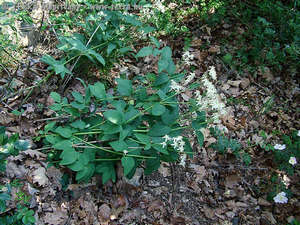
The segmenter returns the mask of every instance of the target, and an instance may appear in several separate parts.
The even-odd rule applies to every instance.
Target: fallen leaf
[[[49,183],[47,182],[49,181],[46,175],[46,169],[43,167],[41,167],[33,171],[32,175],[33,177],[33,183],[38,185],[40,186],[44,186]]]
[[[107,204],[103,204],[99,207],[98,212],[98,218],[101,223],[101,224],[105,223],[107,224],[111,217],[111,209]]]
[[[225,182],[225,186],[228,188],[235,188],[233,187],[237,186],[241,179],[240,176],[239,176],[235,174],[234,175],[230,175],[226,177]]]
[[[240,84],[243,89],[246,89],[250,84],[250,80],[247,78],[243,78],[242,80],[241,78],[241,83]]]
[[[36,158],[34,159],[40,160],[44,159],[48,156],[47,155],[38,151],[29,149],[25,151],[20,152],[24,155],[27,155],[31,157],[32,158]]]
[[[220,46],[216,45],[215,46],[211,46],[208,50],[208,52],[213,53],[215,53],[220,54],[221,50],[220,52]]]

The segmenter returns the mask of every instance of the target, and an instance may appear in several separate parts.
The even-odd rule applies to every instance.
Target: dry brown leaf
[[[61,209],[54,208],[54,212],[47,212],[43,218],[44,223],[50,225],[61,225],[66,223],[68,219],[68,215],[67,213],[60,210]]]
[[[21,154],[31,156],[29,157],[34,158],[38,160],[42,160],[46,158],[47,156],[47,155],[38,151],[29,149],[30,150],[22,151]]]
[[[235,81],[231,80],[228,80],[227,83],[228,84],[231,86],[235,87],[239,87],[239,86],[242,81],[240,80]]]
[[[49,181],[46,175],[46,169],[42,167],[39,168],[33,171],[32,175],[33,177],[33,183],[39,185],[39,186],[43,186],[47,185]]]
[[[235,188],[233,187],[237,186],[241,179],[240,176],[239,176],[235,174],[231,175],[230,175],[226,177],[225,182],[225,186],[228,188]]]
[[[107,224],[113,215],[111,215],[111,209],[107,204],[103,204],[99,207],[98,212],[98,218],[102,225],[103,223]]]
[[[274,77],[271,71],[268,67],[264,67],[263,69],[259,69],[259,75],[260,75],[268,81],[270,81],[274,80]]]
[[[277,222],[272,213],[267,211],[263,211],[262,213],[262,217],[263,217],[268,220],[271,224],[277,224]]]
[[[167,177],[171,175],[170,170],[167,163],[162,163],[159,168],[158,171],[164,176],[162,177]]]
[[[192,40],[190,44],[192,44],[189,46],[194,47],[198,47],[202,45],[202,40],[197,38],[196,38]]]
[[[194,164],[189,165],[191,166],[192,169],[193,167],[194,172],[195,170],[196,176],[195,181],[198,182],[204,181],[203,180],[204,178],[207,174],[206,170],[204,166],[201,166]]]
[[[61,190],[62,186],[61,183],[61,179],[63,175],[60,170],[56,168],[53,166],[49,167],[51,168],[47,168],[47,176],[51,183],[51,186],[53,186],[53,188],[58,188],[58,190]]]
[[[221,50],[220,52],[220,46],[216,45],[215,46],[211,46],[208,50],[208,52],[213,53],[215,53],[220,54]]]
[[[250,80],[247,78],[243,78],[242,80],[241,78],[241,83],[240,84],[243,89],[246,89],[250,84]]]
[[[271,206],[272,204],[268,201],[260,197],[258,200],[258,204],[262,206]]]
[[[9,156],[8,161],[6,167],[6,176],[8,176],[10,178],[15,178],[13,177],[20,178],[24,178],[27,172],[27,171],[24,166],[25,165],[18,165],[11,161]]]

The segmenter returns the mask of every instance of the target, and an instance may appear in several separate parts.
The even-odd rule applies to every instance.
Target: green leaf
[[[59,150],[64,150],[69,149],[69,150],[73,149],[72,144],[73,143],[69,140],[62,140],[64,141],[56,142],[52,147]]]
[[[125,150],[128,150],[128,145],[123,141],[118,140],[118,141],[111,142],[109,143],[110,145],[115,151],[122,152]]]
[[[231,64],[232,60],[232,58],[233,58],[231,54],[227,53],[224,57],[223,55],[223,61],[227,64]]]
[[[84,165],[85,166],[89,163],[89,159],[87,155],[88,154],[81,153],[77,153],[79,154],[78,159],[76,162],[70,165],[67,166],[71,169],[71,170],[76,171],[76,172],[84,169]]]
[[[80,110],[84,110],[86,108],[85,104],[79,103],[78,103],[74,101],[75,102],[71,102],[70,105],[76,109]]]
[[[92,93],[92,95],[99,99],[104,99],[106,98],[106,94],[105,87],[101,82],[98,82],[93,85],[89,85],[91,93]]]
[[[98,53],[97,54],[94,50],[90,49],[88,51],[89,54],[94,56],[97,60],[99,62],[104,66],[105,66],[105,61],[103,57]]]
[[[157,170],[160,166],[160,160],[158,157],[154,159],[146,159],[146,169],[144,171],[145,175],[150,175],[152,172]]]
[[[73,128],[84,129],[86,127],[86,123],[83,121],[79,119],[80,120],[77,120],[71,123],[70,126],[75,127]]]
[[[151,136],[157,137],[166,135],[167,134],[171,131],[171,128],[167,126],[162,124],[163,123],[156,123],[156,125],[155,123],[151,129],[150,129],[148,134]]]
[[[137,30],[141,32],[142,30],[144,34],[146,34],[150,33],[155,30],[157,30],[155,28],[150,26],[148,26],[140,28]],[[159,49],[159,46],[158,47]]]
[[[0,200],[5,201],[7,201],[11,199],[11,196],[9,194],[5,193],[0,193]]]
[[[61,154],[62,159],[60,163],[60,165],[69,165],[75,162],[78,158],[78,152],[74,151],[76,150],[72,148],[73,149],[68,149],[64,150]]]
[[[197,132],[196,130],[196,134],[198,142],[200,149],[203,145],[204,141],[204,136],[202,132],[198,130]]]
[[[109,43],[107,49],[107,55],[111,55],[110,54],[117,46],[115,44]]]
[[[179,117],[179,107],[175,107],[177,108],[172,108],[171,110],[167,108],[166,109],[164,113],[161,117],[162,120],[164,124],[169,125],[171,125],[175,123],[175,122]]]
[[[160,74],[158,77],[156,77],[155,81],[154,86],[158,86],[168,82],[170,80],[169,76],[165,73]]]
[[[162,105],[159,103],[155,103],[153,107],[152,108],[152,115],[156,116],[160,116],[161,115],[166,111],[166,107]]]
[[[24,151],[28,149],[29,149],[30,145],[31,146],[29,141],[27,140],[19,140],[17,141],[16,141],[14,145],[16,149],[21,150],[19,151]]]
[[[81,93],[74,91],[73,90],[72,95],[76,101],[80,103],[84,103],[84,99]]]
[[[21,111],[15,110],[12,111],[12,115],[13,114],[17,116],[21,116],[23,114],[24,110],[25,109],[21,109]]]
[[[150,136],[144,134],[136,133],[134,134],[137,139],[144,144],[150,144],[151,143],[151,139]]]
[[[60,104],[54,103],[54,104],[50,106],[50,109],[54,111],[60,111],[62,109],[62,105]]]
[[[80,182],[81,181],[85,180],[86,181],[90,179],[93,175],[95,171],[95,165],[93,164],[89,164],[85,166],[84,169],[78,172],[77,172],[76,176],[76,180]]]
[[[109,110],[103,113],[104,117],[112,123],[115,124],[121,125],[123,122],[123,114],[120,112],[116,110]]]
[[[56,92],[52,92],[51,91],[50,96],[55,102],[60,103],[61,102],[61,98],[60,94],[59,94]]]
[[[147,47],[143,47],[136,55],[136,57],[143,57],[151,55],[153,52],[153,47],[151,46],[145,46]]]
[[[153,43],[154,43],[157,48],[160,48],[160,43],[155,37],[151,36],[149,37],[152,42]]]
[[[103,162],[96,166],[96,170],[95,171],[100,174],[102,174],[102,183],[104,184],[109,180],[111,179],[114,183],[116,180],[116,174],[114,166],[115,165],[111,162]]]
[[[161,73],[162,71],[167,69],[169,64],[169,60],[165,58],[161,57],[160,58],[158,62],[158,72]]]
[[[124,169],[124,176],[127,176],[131,171],[131,170],[135,168],[135,159],[131,157],[122,157],[121,162]]]
[[[60,126],[55,129],[55,133],[57,133],[63,137],[66,138],[70,138],[72,135],[72,130],[68,128],[64,128]]]
[[[49,55],[44,55],[41,59],[41,61],[49,65],[49,69],[53,69],[54,70],[56,74],[60,74],[63,79],[65,75],[66,74],[71,74],[71,71],[66,68],[63,61],[56,61],[54,58]]]
[[[104,123],[104,124],[100,126],[100,129],[104,131],[104,134],[112,134],[119,133],[121,130],[121,126],[114,124],[110,122],[108,122]]]
[[[127,80],[119,78],[117,80],[116,78],[117,84],[117,91],[121,94],[119,95],[126,96],[130,96],[132,92],[132,82],[129,80]]]

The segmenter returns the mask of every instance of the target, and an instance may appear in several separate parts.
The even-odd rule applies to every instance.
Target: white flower
[[[191,55],[189,51],[186,51],[182,56],[184,63],[188,65],[191,65],[192,62],[190,61],[194,59],[194,55],[192,53]]]
[[[161,144],[163,148],[165,148],[167,144],[166,142],[161,142],[163,143],[159,143]]]
[[[174,137],[173,140],[174,142],[178,142],[182,141],[183,137],[181,136],[177,136],[179,137]]]
[[[166,142],[171,140],[171,139],[168,135],[164,135],[166,136],[163,136],[164,141]]]
[[[298,130],[297,136],[300,136],[300,130]]]
[[[285,144],[281,145],[280,144],[276,144],[274,147],[274,149],[279,150],[283,150],[287,147],[286,146]]]
[[[292,166],[293,165],[297,164],[297,161],[295,157],[290,157],[289,162]]]
[[[158,9],[160,12],[164,13],[166,10],[165,6],[161,3],[164,1],[161,2],[160,0],[156,0],[154,3],[154,7]]]
[[[123,151],[124,155],[128,154],[128,152],[129,151],[125,150]]]
[[[186,154],[182,154],[180,157],[180,161],[179,165],[180,165],[184,167],[185,167],[185,164],[187,155]]]
[[[285,192],[281,192],[277,194],[273,199],[275,203],[287,203],[288,201],[288,197],[287,199],[286,194]]]
[[[184,83],[184,85],[186,85],[191,82],[194,78],[195,77],[195,73],[191,72],[193,73],[190,73],[189,77],[188,75]]]
[[[216,81],[217,77],[216,71],[214,66],[211,66],[209,73],[209,74],[214,81],[215,79]]]
[[[175,92],[179,94],[180,92],[184,90],[184,87],[181,86],[173,80],[171,80],[171,82],[170,89],[175,91]]]

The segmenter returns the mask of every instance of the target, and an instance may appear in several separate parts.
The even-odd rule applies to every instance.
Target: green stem
[[[180,127],[172,129],[172,131],[183,129],[191,127],[189,126],[183,126],[185,127]]]
[[[95,162],[100,161],[118,161],[122,159],[120,158],[115,158],[111,159],[96,159],[92,160]]]
[[[146,130],[133,130],[133,132],[147,133],[149,130],[150,129]]]
[[[74,136],[74,139],[75,137],[78,141],[79,140],[88,145],[101,150],[107,152],[118,155],[123,155],[123,153],[119,153],[111,150],[109,150],[105,148],[92,144],[78,137]]]
[[[92,131],[90,132],[80,132],[72,134],[74,135],[84,135],[95,134],[99,134],[103,132],[96,131]]]

